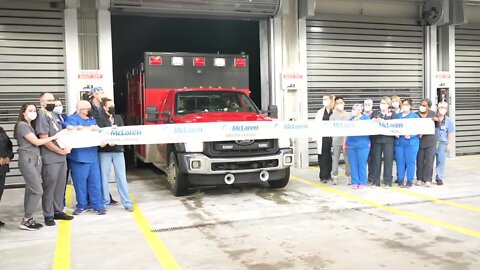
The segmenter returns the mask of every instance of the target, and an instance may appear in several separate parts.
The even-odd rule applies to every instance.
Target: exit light
[[[225,67],[226,63],[225,58],[214,58],[214,66],[217,67]]]
[[[246,58],[235,58],[234,61],[234,67],[240,68],[244,68],[248,65],[247,64]]]
[[[184,61],[183,57],[172,57],[171,60],[171,65],[174,66],[182,66],[184,65]]]
[[[203,66],[201,67],[205,66],[205,58],[203,57],[194,57],[193,60],[193,65],[196,66]]]

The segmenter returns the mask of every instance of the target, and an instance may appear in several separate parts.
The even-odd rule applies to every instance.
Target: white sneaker
[[[338,183],[338,177],[336,176],[331,177],[333,178],[333,185],[337,185]]]

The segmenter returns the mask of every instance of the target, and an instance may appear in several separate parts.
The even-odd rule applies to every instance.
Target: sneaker
[[[106,211],[103,207],[102,209],[98,209],[94,210],[97,215],[105,215],[106,213]]]
[[[385,189],[388,189],[392,187],[392,185],[386,184],[384,186]]]
[[[333,177],[333,185],[337,185],[338,183],[338,177]]]
[[[112,198],[111,197],[110,204],[111,205],[117,205],[120,203],[118,201]]]
[[[0,222],[0,228],[5,226],[5,223],[1,221]]]
[[[425,185],[425,187],[431,187],[431,182],[426,182]]]
[[[79,215],[83,213],[88,211],[88,209],[81,208],[77,208],[71,213],[74,215]]]
[[[353,184],[352,187],[352,189],[358,189],[359,187],[359,185],[355,184]]]
[[[360,189],[364,189],[365,187],[365,185],[358,185],[357,188]]]
[[[404,188],[405,186],[405,185],[404,181],[399,181],[398,184],[399,189],[400,188]]]
[[[424,182],[420,180],[417,180],[415,184],[417,186],[423,186]]]
[[[135,211],[134,210],[134,207],[132,206],[128,207],[125,207],[126,211],[131,212]]]
[[[54,217],[45,217],[45,225],[48,226],[55,226],[56,224],[54,220]]]
[[[407,181],[406,188],[411,188],[413,184],[413,182],[411,181]]]
[[[437,180],[436,181],[437,185],[443,185],[443,180],[439,180],[441,179]]]
[[[63,212],[58,212],[54,214],[54,219],[57,220],[72,220],[74,217],[67,214]]]
[[[43,227],[43,225],[38,223],[32,218],[31,218],[26,221],[22,221],[19,227],[20,229],[25,230],[32,231],[36,231]]]

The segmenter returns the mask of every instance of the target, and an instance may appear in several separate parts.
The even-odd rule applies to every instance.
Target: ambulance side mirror
[[[146,109],[146,121],[149,122],[157,122],[158,120],[157,116],[159,115],[157,106],[147,106]]]
[[[269,105],[268,108],[267,114],[269,117],[277,119],[278,117],[278,107],[275,105]]]

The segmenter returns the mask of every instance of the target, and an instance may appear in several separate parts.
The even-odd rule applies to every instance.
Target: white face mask
[[[388,104],[380,104],[380,110],[384,111],[388,109]]]
[[[446,115],[447,111],[447,109],[443,108],[441,108],[437,111],[442,115]]]
[[[57,106],[59,107],[55,107],[53,110],[54,113],[57,114],[62,114],[63,110],[63,106]]]
[[[323,100],[323,106],[326,107],[330,105],[330,100]]]
[[[344,104],[338,104],[337,103],[336,108],[338,111],[343,111],[344,109]]]
[[[392,107],[396,109],[399,108],[399,102],[392,102]]]
[[[374,106],[371,105],[364,105],[364,112],[368,112],[372,111],[372,107]]]
[[[422,112],[422,113],[427,111],[427,107],[423,106],[419,106],[419,111]]]
[[[37,112],[27,112],[26,114],[26,118],[31,121],[35,120],[37,117]]]
[[[405,112],[409,112],[410,110],[410,106],[406,105],[407,106],[402,106],[402,111]]]

